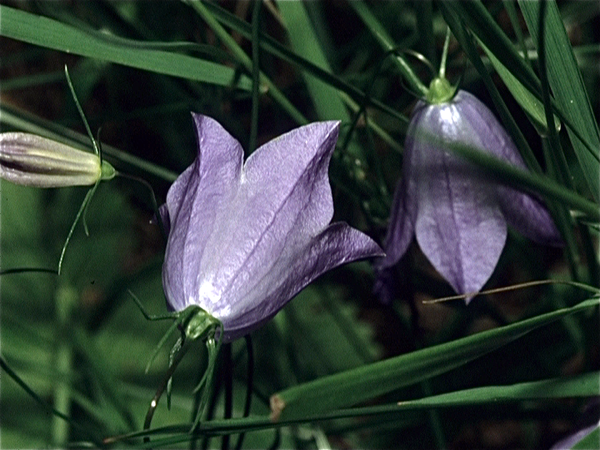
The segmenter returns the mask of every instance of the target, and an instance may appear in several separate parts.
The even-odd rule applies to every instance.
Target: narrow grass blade
[[[564,113],[578,129],[580,134],[596,149],[596,155],[592,154],[582,141],[576,136],[570,128],[566,128],[574,150],[591,192],[596,201],[600,200],[600,164],[598,160],[598,149],[600,149],[600,133],[597,122],[594,116],[581,74],[557,6],[554,1],[547,1],[546,5],[545,28],[545,47],[547,58],[548,77],[551,88],[557,103]],[[540,3],[536,2],[519,1],[520,7],[534,42],[538,42]]]
[[[368,400],[408,385],[439,375],[462,365],[511,342],[537,328],[574,313],[597,307],[600,302],[597,297],[580,303],[573,307],[561,309],[512,324],[431,347],[322,378],[281,391],[271,397],[272,420],[290,420],[352,405]]]
[[[3,5],[0,9],[2,20],[0,35],[47,48],[97,59],[158,73],[197,81],[225,86],[233,85],[236,78],[234,69],[206,60],[178,53],[148,48],[138,41],[126,39],[113,39],[93,30],[82,30],[49,18],[33,14]],[[235,87],[246,90],[251,90],[251,80],[243,75]]]

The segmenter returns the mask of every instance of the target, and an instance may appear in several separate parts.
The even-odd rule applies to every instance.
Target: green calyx
[[[103,180],[109,180],[113,179],[116,175],[117,172],[115,168],[109,163],[105,161],[102,161],[100,179]]]
[[[451,85],[446,78],[437,77],[432,80],[429,86],[429,89],[426,96],[426,101],[430,104],[439,104],[448,102],[455,96],[456,88]]]
[[[455,95],[457,88],[452,86],[445,77],[446,62],[450,35],[450,31],[448,27],[440,64],[438,77],[433,79],[430,84],[425,99],[430,104],[440,104],[449,102]]]
[[[222,325],[220,321],[201,308],[196,305],[191,305],[182,312],[184,318],[183,321],[183,327],[186,338],[194,340],[214,337],[215,333]]]

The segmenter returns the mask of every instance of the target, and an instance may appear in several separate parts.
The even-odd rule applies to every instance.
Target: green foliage
[[[370,262],[355,263],[323,276],[305,290],[271,321],[252,334],[252,353],[243,339],[231,345],[231,372],[224,356],[215,372],[214,393],[194,436],[190,434],[199,398],[193,391],[207,368],[207,350],[201,342],[192,343],[174,373],[170,411],[161,399],[149,430],[144,430],[144,417],[169,365],[169,350],[178,336],[171,337],[145,373],[145,368],[171,321],[148,321],[126,291],[131,290],[152,315],[167,314],[160,278],[164,242],[153,219],[153,201],[146,186],[121,176],[100,184],[87,210],[88,237],[79,222],[67,247],[60,276],[55,274],[64,241],[86,192],[85,187],[38,190],[0,181],[1,412],[0,445],[6,448],[88,447],[183,448],[235,448],[243,434],[243,448],[547,448],[573,430],[587,399],[598,394],[598,313],[599,145],[600,77],[598,63],[597,6],[569,2],[463,2],[134,2],[24,2],[0,5],[0,45],[2,49],[0,120],[2,131],[19,130],[35,133],[89,151],[93,150],[63,76],[65,63],[93,133],[99,133],[103,154],[119,173],[145,179],[163,202],[170,183],[194,159],[196,150],[190,110],[215,117],[251,152],[263,142],[309,120],[341,120],[341,136],[330,168],[337,220],[345,221],[383,242],[393,190],[401,174],[403,144],[411,108],[435,74],[448,25],[453,34],[445,77],[481,98],[500,117],[532,171],[528,174],[467,147],[452,149],[501,182],[531,191],[549,203],[566,242],[565,250],[546,249],[512,233],[489,287],[494,288],[539,279],[580,282],[588,291],[556,283],[477,297],[467,308],[462,301],[424,305],[421,300],[452,295],[414,246],[396,273],[400,289],[391,306],[380,305],[372,292],[374,275]],[[540,11],[545,11],[545,40],[540,39]],[[226,395],[229,376],[232,380],[230,415]],[[499,428],[502,442],[485,441]],[[562,126],[550,131],[546,125],[550,118]],[[597,431],[580,446],[597,442]],[[253,401],[246,405],[248,387]]]

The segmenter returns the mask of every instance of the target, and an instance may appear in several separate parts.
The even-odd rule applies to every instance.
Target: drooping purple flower
[[[168,232],[168,238],[163,271],[163,285],[169,307],[178,312],[190,305],[197,305],[222,322],[224,342],[231,341],[257,328],[272,317],[303,288],[321,274],[335,267],[358,259],[384,255],[380,247],[368,236],[344,223],[330,223],[333,215],[333,200],[328,178],[328,165],[338,136],[339,122],[315,123],[301,127],[272,140],[255,151],[244,163],[241,145],[215,120],[199,114],[192,114],[197,130],[198,156],[194,163],[183,172],[169,189],[166,203],[161,209],[161,216]]]
[[[479,148],[520,168],[527,169],[513,142],[489,109],[469,92],[459,91],[452,99],[438,103],[418,102],[414,109],[406,138],[402,178],[396,190],[385,245],[386,257],[378,262],[378,267],[382,273],[395,264],[405,253],[414,235],[422,251],[436,269],[459,294],[477,293],[492,274],[505,244],[507,233],[507,222],[519,232],[538,243],[558,245],[561,240],[553,221],[544,205],[533,196],[485,178],[473,164],[432,142],[432,137],[440,138],[449,144],[456,143]],[[379,289],[384,281],[379,279]]]

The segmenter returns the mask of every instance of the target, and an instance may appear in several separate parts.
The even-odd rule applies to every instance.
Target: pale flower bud
[[[80,150],[58,142],[36,135],[20,132],[0,133],[0,177],[17,184],[43,188],[92,185],[99,181],[113,178],[117,172],[108,162],[102,162],[97,154]]]

